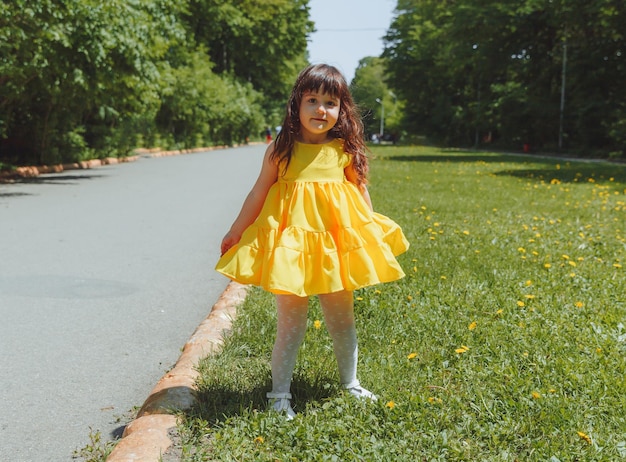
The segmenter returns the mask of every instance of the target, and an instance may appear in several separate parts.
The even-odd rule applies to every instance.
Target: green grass
[[[408,276],[404,280],[358,291],[356,307],[360,347],[359,377],[364,385],[382,398],[376,403],[359,403],[339,389],[335,362],[327,331],[314,328],[314,320],[323,320],[317,300],[311,300],[310,326],[298,360],[292,389],[298,416],[292,423],[266,410],[265,394],[270,388],[270,356],[275,330],[274,298],[255,288],[244,303],[222,353],[202,361],[197,407],[185,417],[181,428],[183,460],[268,461],[607,461],[626,460],[626,166],[411,147],[375,147],[370,189],[376,209],[401,223],[412,248],[399,258]]]

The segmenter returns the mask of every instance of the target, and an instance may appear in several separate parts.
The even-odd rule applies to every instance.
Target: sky
[[[383,43],[382,38],[386,33],[391,23],[397,0],[309,0],[310,18],[315,24],[316,32],[310,35],[308,46],[310,62],[314,64],[323,63],[334,65],[343,73],[349,83],[352,79],[360,59],[369,56],[380,56],[383,50]]]

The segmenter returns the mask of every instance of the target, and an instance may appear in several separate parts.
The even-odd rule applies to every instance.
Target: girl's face
[[[332,96],[328,93],[317,91],[307,91],[304,94],[300,103],[299,116],[301,127],[301,132],[302,142],[309,143],[322,143],[326,141],[328,132],[335,126],[339,117],[341,99]]]

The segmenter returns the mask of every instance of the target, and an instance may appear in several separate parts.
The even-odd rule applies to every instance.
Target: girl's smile
[[[299,113],[302,141],[306,143],[322,143],[327,141],[327,132],[331,130],[335,125],[339,117],[340,107],[340,99],[325,92],[321,92],[309,91],[304,94],[301,101]]]

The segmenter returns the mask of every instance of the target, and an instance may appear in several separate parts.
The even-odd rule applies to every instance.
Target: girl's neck
[[[298,142],[305,144],[325,144],[330,142],[335,139],[327,132],[322,134],[306,134],[300,133],[296,138]]]
[[[295,138],[299,143],[308,144],[324,144],[329,143],[335,139],[331,135],[315,136],[304,136],[300,135]]]

